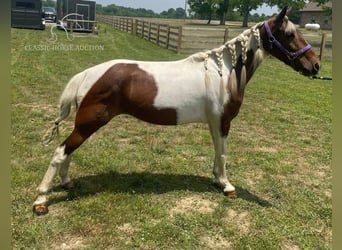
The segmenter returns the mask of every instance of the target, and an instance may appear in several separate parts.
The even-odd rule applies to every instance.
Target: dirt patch
[[[229,250],[234,249],[229,241],[225,238],[219,235],[214,235],[216,236],[205,236],[201,237],[201,240],[207,249],[216,249],[214,250],[222,249]]]
[[[56,243],[53,245],[52,245],[50,249],[58,249],[62,250],[73,249],[81,249],[86,248],[86,245],[84,244],[84,240],[82,237],[78,236],[72,236],[68,235],[68,236],[63,239],[62,239],[60,243]]]
[[[254,168],[253,171],[249,172],[246,173],[246,181],[249,187],[252,187],[257,186],[257,183],[264,178],[264,172],[261,171]]]
[[[12,105],[15,107],[26,108],[30,109],[35,112],[42,112],[42,111],[55,114],[55,113],[57,114],[58,107],[57,105],[53,105],[37,103],[19,103]]]
[[[192,195],[194,196],[189,196],[184,198],[177,201],[175,205],[170,211],[169,213],[172,218],[175,214],[193,213],[194,212],[206,214],[213,213],[218,204],[214,202],[207,199],[205,199],[198,195]]]
[[[286,242],[282,245],[281,249],[286,250],[299,250],[300,248],[292,243],[293,242]]]
[[[249,231],[250,225],[250,221],[249,217],[248,212],[244,211],[240,213],[239,213],[232,209],[228,209],[227,213],[227,217],[225,219],[228,223],[232,223],[236,226],[242,236],[248,233]]]
[[[278,149],[271,147],[256,147],[255,150],[256,152],[267,153],[277,153],[278,151]]]
[[[129,236],[134,235],[135,231],[136,231],[132,225],[130,224],[132,223],[126,223],[122,225],[117,228],[124,233]]]

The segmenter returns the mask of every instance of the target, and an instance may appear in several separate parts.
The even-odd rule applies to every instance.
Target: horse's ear
[[[276,30],[280,28],[284,20],[284,19],[288,12],[289,11],[291,10],[291,8],[289,9],[288,6],[285,6],[282,10],[276,17],[275,24],[275,28]]]

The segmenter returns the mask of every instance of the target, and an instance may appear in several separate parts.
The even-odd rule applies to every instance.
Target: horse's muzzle
[[[311,67],[304,67],[301,73],[306,76],[310,76],[317,75],[319,73],[321,66],[319,62],[318,62],[311,64]]]
[[[320,70],[321,66],[319,62],[315,63],[313,66],[313,70],[314,74],[317,74]]]

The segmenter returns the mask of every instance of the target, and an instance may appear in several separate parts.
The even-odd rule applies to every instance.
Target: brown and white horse
[[[64,142],[58,146],[42,181],[37,190],[38,196],[33,205],[34,212],[39,215],[46,214],[48,210],[48,204],[47,193],[51,188],[54,177],[59,174],[64,187],[70,188],[74,185],[68,175],[68,171],[71,155],[86,139],[116,116],[122,114],[129,114],[137,118],[154,124],[171,125],[199,122],[208,123],[215,148],[215,157],[213,171],[215,183],[222,188],[227,196],[233,198],[237,196],[234,186],[229,182],[226,173],[226,162],[227,138],[231,121],[238,113],[243,100],[245,86],[251,78],[257,68],[266,56],[270,54],[287,64],[295,70],[308,76],[317,74],[320,68],[320,63],[318,58],[311,47],[304,39],[293,23],[288,20],[286,7],[276,16],[264,22],[259,23],[218,48],[208,51],[194,54],[182,60],[169,62],[152,62],[125,60],[113,60],[92,67],[74,76],[67,85],[60,99],[60,113],[55,123],[53,131],[57,130],[59,123],[69,115],[72,103],[76,105],[77,111],[73,130]]]

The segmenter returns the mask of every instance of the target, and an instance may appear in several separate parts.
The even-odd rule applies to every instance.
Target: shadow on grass
[[[180,190],[198,192],[211,192],[216,193],[221,192],[221,189],[214,185],[211,178],[193,175],[166,174],[145,172],[139,173],[134,172],[130,173],[120,173],[113,171],[96,175],[83,176],[73,180],[75,185],[73,189],[69,190],[67,196],[60,197],[50,200],[50,204],[57,203],[62,201],[79,199],[81,197],[95,195],[93,194],[104,192],[123,193],[127,193],[135,195],[144,194],[160,194]],[[258,204],[263,207],[272,207],[273,205],[267,201],[250,192],[246,189],[240,187],[236,187],[239,199],[241,199]],[[58,186],[51,191],[61,191],[62,187]]]

